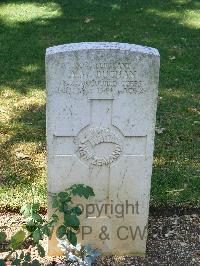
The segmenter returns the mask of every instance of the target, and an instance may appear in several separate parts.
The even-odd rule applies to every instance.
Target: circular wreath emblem
[[[91,128],[85,132],[84,136],[79,142],[78,147],[78,151],[80,155],[81,158],[91,162],[91,164],[99,166],[112,164],[111,163],[116,160],[117,160],[120,155],[122,151],[121,143],[120,139],[114,132],[107,128]],[[97,144],[98,145],[102,143],[112,143],[113,145],[113,149],[111,153],[105,156],[99,156],[95,153],[94,148]]]

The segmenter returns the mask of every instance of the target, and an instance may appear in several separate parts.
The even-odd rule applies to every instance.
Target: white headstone
[[[59,192],[73,184],[83,184],[91,186],[94,190],[95,196],[85,208],[81,220],[82,229],[78,237],[81,244],[89,244],[107,254],[121,254],[144,255],[146,247],[147,229],[151,178],[153,154],[157,96],[157,90],[159,75],[159,54],[157,49],[135,45],[122,43],[79,43],[64,45],[48,48],[46,54],[47,109],[47,138],[48,160],[48,192]],[[49,254],[53,255],[60,254],[54,236],[49,242]]]

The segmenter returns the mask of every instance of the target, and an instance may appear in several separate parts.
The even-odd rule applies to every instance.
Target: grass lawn
[[[12,0],[0,2],[0,184],[0,206],[7,206],[14,208],[31,199],[32,194],[44,207],[46,203],[45,134],[45,76],[44,61],[45,49],[50,46],[66,43],[88,41],[111,41],[132,43],[155,47],[161,52],[161,65],[157,119],[157,128],[162,129],[156,135],[151,200],[153,206],[162,204],[175,205],[200,206],[200,185],[198,153],[200,149],[198,138],[200,127],[198,104],[200,81],[200,2],[189,0],[58,0],[52,1]]]

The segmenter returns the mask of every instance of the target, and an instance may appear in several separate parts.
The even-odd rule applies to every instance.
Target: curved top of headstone
[[[49,55],[71,51],[86,50],[117,50],[135,52],[157,56],[159,56],[159,53],[157,49],[149,47],[138,45],[125,43],[111,42],[82,42],[80,43],[73,43],[55,46],[47,48],[46,53],[46,55]]]

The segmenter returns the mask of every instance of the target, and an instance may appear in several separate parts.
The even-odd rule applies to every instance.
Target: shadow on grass
[[[0,6],[1,13],[0,20],[0,67],[1,71],[0,84],[1,91],[9,88],[19,95],[27,96],[30,91],[45,89],[45,76],[44,61],[45,49],[50,46],[66,43],[88,41],[114,41],[134,43],[155,47],[160,51],[161,57],[160,94],[163,98],[159,105],[157,119],[158,126],[167,128],[165,132],[156,138],[155,156],[166,159],[165,170],[160,166],[155,166],[153,178],[153,197],[156,202],[163,201],[167,202],[168,198],[164,199],[169,188],[179,188],[186,183],[193,184],[193,190],[196,201],[198,185],[195,174],[188,166],[184,168],[183,158],[196,161],[197,147],[195,139],[197,135],[197,127],[194,126],[194,122],[197,118],[197,114],[187,112],[189,107],[197,107],[196,93],[198,92],[199,75],[198,71],[199,67],[199,48],[198,44],[200,33],[195,17],[199,7],[199,1],[175,0],[162,1],[158,0],[145,1],[95,0],[78,0],[30,1],[3,1]],[[36,146],[40,144],[43,150],[45,145],[45,107],[32,106],[21,112],[5,126],[3,131],[11,131],[11,136],[1,147],[4,155],[2,167],[3,171],[3,184],[17,186],[23,179],[25,183],[37,182],[36,177],[41,173],[39,168],[32,159],[16,160],[13,154],[13,147],[19,144],[33,142]],[[174,200],[187,202],[192,200],[193,196],[187,193],[185,197],[179,197]],[[171,161],[179,162],[180,167],[175,169]],[[165,175],[162,171],[169,171],[171,173]],[[195,186],[191,180],[195,180]],[[177,179],[177,183],[172,181]],[[187,178],[188,174],[191,178]]]
[[[20,143],[23,147],[23,143],[30,142],[30,143],[34,142],[39,145],[35,150],[38,152],[45,151],[45,105],[41,106],[33,105],[28,110],[24,111],[16,118],[10,121],[10,124],[13,125],[11,137],[0,145],[1,151],[6,150],[7,152],[3,159],[6,165],[2,168],[6,168],[12,165],[15,160],[12,155],[16,156],[16,154],[13,154],[14,150],[13,146],[17,143]],[[30,172],[27,176],[32,176],[33,174],[37,175],[37,170],[32,163],[29,157],[25,158],[24,159],[22,155],[21,159],[19,156],[19,163],[23,168],[23,166],[28,167]],[[20,150],[17,146],[16,151],[17,152]],[[23,164],[25,160],[28,164]],[[6,131],[7,129],[5,126],[4,130]]]
[[[140,1],[140,3],[131,1],[84,0],[70,1],[57,0],[51,1],[19,1],[12,1],[6,1],[2,8],[2,16],[0,24],[1,42],[1,61],[0,66],[2,70],[1,79],[1,83],[25,94],[30,87],[38,87],[43,89],[45,81],[44,76],[44,59],[45,49],[50,46],[64,43],[86,41],[117,41],[135,43],[151,46],[158,48],[161,54],[161,85],[168,87],[184,85],[181,90],[187,90],[187,83],[194,85],[195,79],[198,73],[197,70],[198,56],[197,42],[199,38],[199,31],[193,26],[183,22],[186,10],[189,14],[198,10],[200,4],[196,1]],[[24,20],[19,18],[25,4],[33,5],[27,7],[38,13],[38,16],[29,14]],[[9,3],[14,10],[14,8],[20,13],[13,19],[9,17]],[[50,3],[55,3],[51,10],[45,11],[40,15],[45,5]],[[181,81],[173,81],[181,75],[184,75]],[[169,60],[169,56],[177,58],[174,62]],[[56,16],[53,14],[60,8],[60,13]],[[31,66],[35,66],[35,70],[31,72]],[[29,67],[30,71],[23,70]],[[3,7],[7,4],[7,10]],[[86,22],[88,17],[92,19]],[[195,86],[189,86],[193,89]],[[15,3],[15,7],[11,5]]]
[[[40,202],[43,207],[45,204],[46,191],[44,171],[45,173],[45,106],[33,105],[26,110],[23,110],[17,117],[12,119],[8,125],[3,128],[5,135],[9,130],[10,137],[0,145],[1,170],[0,181],[1,184],[0,193],[1,204],[0,205],[15,208],[22,205],[23,203],[32,201],[33,199]]]

